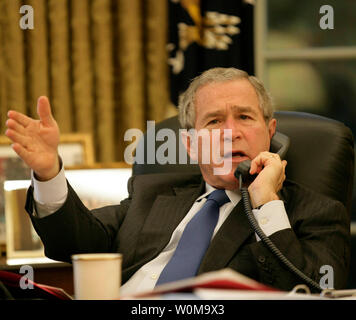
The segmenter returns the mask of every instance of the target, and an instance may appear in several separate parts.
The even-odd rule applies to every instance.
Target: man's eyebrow
[[[235,113],[236,112],[242,113],[246,112],[254,114],[256,114],[256,111],[250,106],[237,106],[235,105],[231,107]]]
[[[234,112],[241,113],[250,113],[255,115],[256,113],[256,112],[252,107],[248,106],[241,106],[233,105],[231,107]],[[217,111],[213,111],[206,113],[202,119],[202,122],[204,122],[211,118],[212,118],[223,115],[225,114],[225,110],[215,110]]]
[[[212,118],[214,117],[223,115],[226,112],[223,110],[218,110],[214,111],[206,113],[202,119],[202,121],[206,121],[207,119]]]

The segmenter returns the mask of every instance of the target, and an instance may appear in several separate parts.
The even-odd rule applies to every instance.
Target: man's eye
[[[240,119],[244,120],[251,119],[251,117],[247,115],[241,114],[240,117]]]
[[[219,120],[217,119],[212,119],[214,120],[210,120],[208,124],[211,125],[220,123],[219,122]]]

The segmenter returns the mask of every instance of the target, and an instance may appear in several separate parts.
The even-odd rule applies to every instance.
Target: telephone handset
[[[286,154],[290,144],[290,140],[289,137],[277,131],[276,131],[274,135],[271,140],[270,148],[270,152],[276,153],[279,154],[280,158],[282,159],[284,158]],[[251,164],[251,160],[245,160],[239,164],[234,174],[238,180],[241,173],[243,180],[252,180],[257,176],[251,176],[249,173],[250,168]]]
[[[314,281],[293,265],[274,244],[265,234],[262,229],[261,229],[252,212],[251,204],[248,190],[246,186],[243,186],[243,182],[249,182],[257,176],[251,176],[249,173],[251,162],[249,159],[239,164],[234,174],[239,181],[241,195],[245,212],[252,227],[261,240],[267,247],[278,259],[278,260],[292,272],[307,284],[318,291],[322,290],[318,283]],[[277,131],[271,139],[270,151],[279,154],[280,158],[284,158],[288,149],[290,142],[289,137]]]

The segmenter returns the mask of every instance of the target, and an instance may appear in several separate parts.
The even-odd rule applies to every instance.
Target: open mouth
[[[240,151],[231,151],[233,152],[229,152],[224,155],[224,158],[229,158],[238,160],[243,159],[243,160],[248,159],[248,157],[244,152]]]

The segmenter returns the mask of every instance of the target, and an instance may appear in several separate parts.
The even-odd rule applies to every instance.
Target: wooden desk
[[[68,294],[72,295],[74,294],[73,281],[73,269],[71,264],[59,262],[53,263],[37,263],[33,264],[31,263],[25,264],[32,266],[34,270],[34,278],[33,280],[37,283],[44,284],[64,289]],[[9,265],[6,263],[6,259],[2,258],[0,260],[0,270],[8,271],[18,273],[22,265]]]

